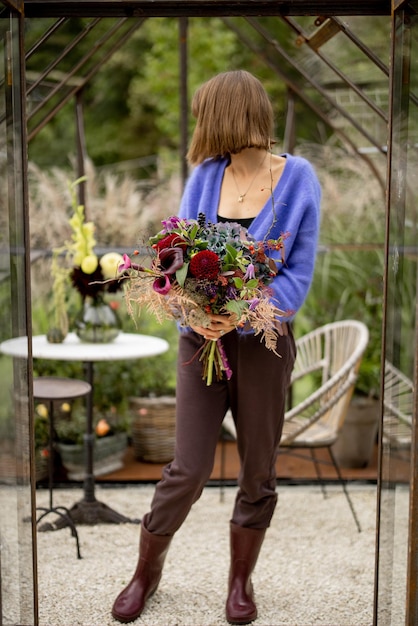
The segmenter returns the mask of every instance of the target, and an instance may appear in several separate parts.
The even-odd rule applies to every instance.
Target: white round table
[[[44,335],[32,336],[32,357],[54,360],[77,361],[89,362],[100,361],[126,360],[149,357],[163,353],[168,350],[169,344],[163,339],[152,336],[121,332],[112,343],[85,343],[80,340],[75,333],[69,333],[62,343],[49,343]],[[0,351],[11,356],[28,358],[28,340],[26,336],[7,340],[0,344]]]
[[[80,361],[85,364],[87,373],[87,380],[93,391],[94,383],[94,362],[103,361],[130,360],[155,356],[164,353],[170,347],[167,341],[157,337],[139,334],[121,332],[114,341],[107,343],[91,343],[83,342],[73,333],[69,333],[62,343],[48,343],[46,335],[32,336],[32,357],[52,360],[75,361]],[[84,498],[70,508],[71,517],[74,522],[83,524],[140,522],[140,520],[132,520],[120,514],[95,498],[93,464],[93,451],[94,443],[93,420],[93,397],[91,392],[87,397],[87,406],[86,433],[84,437],[86,449],[86,474],[84,482]],[[28,358],[28,338],[24,336],[7,340],[0,344],[0,352],[15,357]],[[66,525],[65,519],[58,519],[50,530],[61,528]]]

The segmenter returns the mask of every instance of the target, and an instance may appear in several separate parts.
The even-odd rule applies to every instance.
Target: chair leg
[[[314,448],[310,448],[310,454],[314,465],[317,478],[321,488],[321,492],[322,492],[324,498],[327,498],[327,494],[325,484],[322,478],[322,476],[319,463],[315,453],[315,449]]]
[[[355,522],[359,533],[361,531],[361,527],[351,499],[349,494],[345,483],[342,477],[340,469],[335,457],[332,451],[331,447],[328,447],[329,454],[334,467],[341,485],[350,508]]]

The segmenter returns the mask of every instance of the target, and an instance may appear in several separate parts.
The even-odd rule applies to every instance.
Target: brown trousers
[[[225,412],[230,408],[236,425],[240,467],[237,495],[231,522],[241,526],[263,530],[269,526],[276,504],[276,475],[275,466],[282,429],[286,397],[296,353],[294,338],[290,329],[287,335],[278,337],[277,348],[278,356],[264,346],[259,337],[233,331],[224,336],[222,340],[233,374],[230,380],[215,381],[209,387],[202,379],[202,365],[198,357],[193,359],[203,342],[202,337],[190,331],[180,334],[179,346],[176,400],[176,444],[174,460],[164,468],[161,481],[157,484],[150,512],[145,516],[148,531],[161,535],[173,535],[184,521],[192,506],[198,499],[213,469],[214,457]]]

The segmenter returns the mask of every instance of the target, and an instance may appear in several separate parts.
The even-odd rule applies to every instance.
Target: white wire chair
[[[412,425],[413,401],[413,396],[414,390],[412,381],[389,361],[385,361],[384,405],[383,418],[383,442],[390,445],[393,448],[399,451],[408,451],[411,445]]]
[[[350,508],[359,532],[361,528],[353,505],[332,448],[337,439],[345,419],[363,355],[368,343],[369,333],[364,323],[354,320],[345,320],[327,324],[299,338],[296,343],[298,352],[292,376],[292,384],[306,377],[311,380],[313,376],[317,384],[315,389],[286,412],[282,437],[278,452],[287,452],[299,449],[309,449],[324,495],[326,495],[315,450],[322,448],[327,449]]]

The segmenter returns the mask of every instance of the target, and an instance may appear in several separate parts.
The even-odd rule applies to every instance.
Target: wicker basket
[[[176,402],[175,397],[165,396],[156,398],[130,398],[130,408],[133,416],[132,423],[132,439],[135,459],[153,463],[165,463],[171,461],[174,457],[175,433],[175,414]]]

